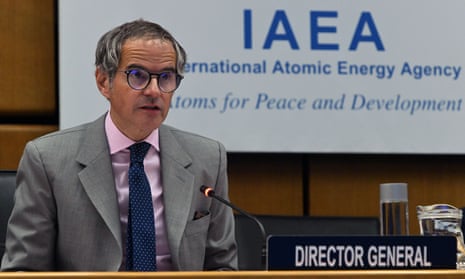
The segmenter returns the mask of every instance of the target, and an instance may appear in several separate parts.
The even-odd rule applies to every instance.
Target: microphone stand
[[[262,267],[265,271],[266,267],[266,253],[267,255],[266,241],[267,237],[266,232],[262,223],[254,216],[243,210],[232,203],[226,200],[221,197],[216,195],[215,191],[211,188],[204,185],[200,187],[200,190],[205,196],[213,198],[230,207],[237,211],[243,215],[253,220],[259,229],[261,234],[262,240],[261,259]]]

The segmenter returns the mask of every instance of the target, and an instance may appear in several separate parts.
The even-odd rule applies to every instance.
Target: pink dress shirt
[[[144,167],[151,189],[155,220],[156,240],[156,252],[157,270],[162,271],[171,270],[171,256],[168,243],[165,225],[163,198],[160,164],[160,159],[159,138],[158,129],[155,129],[144,141],[150,143],[151,146],[144,160]],[[130,160],[130,153],[128,147],[135,143],[120,132],[111,119],[109,111],[106,117],[105,128],[110,150],[112,165],[114,176],[120,211],[120,219],[122,231],[123,246],[123,261],[120,270],[125,270],[126,248],[126,238],[128,211],[129,190],[128,179],[128,172]]]

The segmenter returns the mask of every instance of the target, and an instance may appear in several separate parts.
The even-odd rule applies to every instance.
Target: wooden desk
[[[11,279],[54,278],[79,279],[89,278],[102,279],[111,279],[116,278],[120,279],[143,278],[168,279],[191,278],[218,278],[235,279],[239,278],[260,279],[276,279],[281,278],[292,279],[296,278],[325,279],[329,279],[333,278],[338,279],[379,279],[383,278],[392,279],[452,279],[465,278],[465,270],[391,270],[369,270],[365,271],[248,271],[226,272],[153,272],[145,273],[123,272],[0,272],[0,279]]]

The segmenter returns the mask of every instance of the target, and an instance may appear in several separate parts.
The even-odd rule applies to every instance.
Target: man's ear
[[[110,98],[110,88],[111,84],[109,75],[98,67],[97,67],[95,72],[95,76],[96,82],[97,87],[103,96],[108,99]]]

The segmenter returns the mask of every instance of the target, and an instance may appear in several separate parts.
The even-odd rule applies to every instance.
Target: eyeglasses
[[[138,68],[133,68],[123,71],[127,76],[127,82],[130,87],[135,90],[143,90],[148,87],[153,77],[156,77],[158,87],[162,92],[167,93],[171,93],[176,90],[179,86],[183,78],[184,77],[172,71],[163,72],[159,73],[150,73],[144,69]]]

